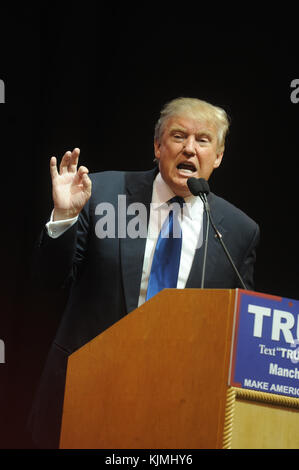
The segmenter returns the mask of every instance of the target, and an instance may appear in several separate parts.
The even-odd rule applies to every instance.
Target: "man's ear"
[[[160,142],[156,139],[154,141],[154,151],[156,159],[159,160],[160,158],[160,146],[161,146]]]
[[[224,151],[217,153],[217,156],[214,162],[213,168],[215,169],[219,167],[222,161],[223,155],[224,155]]]

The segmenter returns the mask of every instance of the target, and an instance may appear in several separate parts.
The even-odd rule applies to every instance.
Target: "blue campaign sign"
[[[247,291],[238,290],[235,316],[234,333],[230,377],[230,385],[238,387],[295,397],[299,397],[299,301]]]

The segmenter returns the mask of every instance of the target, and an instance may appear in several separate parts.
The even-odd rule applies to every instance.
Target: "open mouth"
[[[193,173],[197,171],[195,166],[190,162],[181,162],[181,163],[177,165],[177,169],[181,172],[180,173],[188,175],[192,175]]]

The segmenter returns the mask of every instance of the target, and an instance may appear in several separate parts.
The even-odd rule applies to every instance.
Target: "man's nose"
[[[196,144],[195,140],[193,136],[190,136],[186,139],[184,147],[184,152],[189,155],[194,155],[196,152]]]

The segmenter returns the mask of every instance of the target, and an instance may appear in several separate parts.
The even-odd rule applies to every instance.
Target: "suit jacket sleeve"
[[[34,277],[38,284],[48,289],[65,287],[76,277],[81,266],[84,262],[86,249],[87,249],[89,234],[89,204],[87,203],[81,212],[77,222],[59,237],[55,239],[49,237],[46,227],[44,228],[38,241],[34,256]]]

